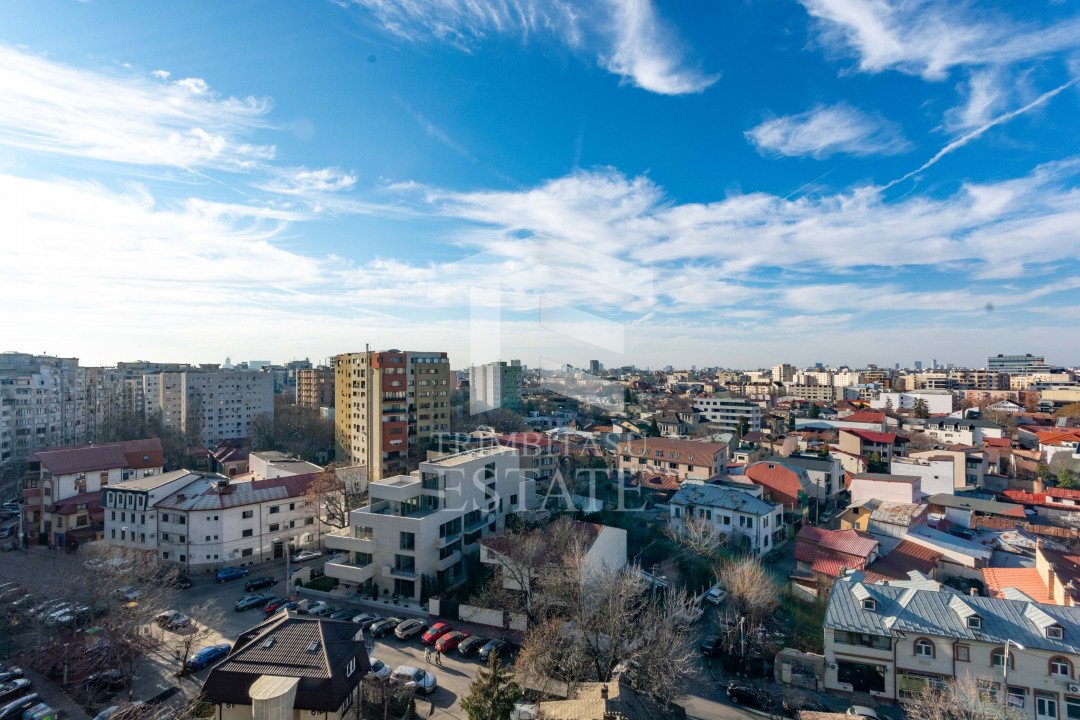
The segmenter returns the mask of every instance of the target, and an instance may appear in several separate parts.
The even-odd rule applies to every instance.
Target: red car
[[[438,651],[445,654],[457,648],[460,643],[467,638],[470,637],[470,633],[462,631],[454,631],[443,635],[435,642],[435,646]]]
[[[447,633],[453,631],[453,627],[449,624],[445,622],[437,622],[430,627],[421,637],[421,642],[426,645],[431,645],[439,638]]]

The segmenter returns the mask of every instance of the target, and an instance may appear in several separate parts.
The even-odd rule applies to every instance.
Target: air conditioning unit
[[[1067,689],[1069,693],[1080,693],[1080,684],[1068,684]]]

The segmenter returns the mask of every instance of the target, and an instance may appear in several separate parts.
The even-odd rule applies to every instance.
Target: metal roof
[[[901,632],[1003,644],[1008,638],[1030,649],[1080,655],[1080,607],[1070,607],[1013,599],[958,595],[954,593],[886,585],[867,585],[858,577],[850,576],[834,583],[825,617],[825,627],[847,631],[888,636]],[[1059,640],[1047,638],[1044,629],[1049,623],[1063,627],[1063,637]],[[865,610],[859,595],[866,595],[876,601],[874,610]],[[969,628],[965,617],[973,614],[981,619],[980,628]]]
[[[745,492],[727,487],[717,486],[691,480],[686,480],[678,491],[671,499],[670,504],[703,506],[731,510],[760,516],[770,514],[777,506],[766,502]]]

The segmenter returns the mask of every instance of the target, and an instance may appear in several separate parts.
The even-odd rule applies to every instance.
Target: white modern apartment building
[[[105,542],[156,553],[161,560],[175,563],[188,570],[204,567],[210,569],[226,565],[247,565],[283,557],[290,550],[320,544],[323,528],[305,497],[314,474],[237,482],[216,474],[180,470],[159,476],[160,480],[151,483],[149,478],[126,487],[122,485],[104,491]]]
[[[200,369],[181,372],[150,373],[142,376],[146,420],[158,419],[164,427],[196,435],[200,442],[209,445],[224,439],[249,437],[252,418],[260,414],[273,414],[273,375],[264,372],[214,369]]]
[[[727,395],[718,396],[695,398],[693,402],[694,410],[709,422],[724,431],[735,432],[739,427],[741,421],[745,420],[747,424],[747,432],[760,431],[762,419],[762,407],[746,399]]]
[[[504,447],[488,447],[445,456],[433,461],[421,462],[418,470],[409,475],[399,475],[372,480],[368,485],[370,504],[351,513],[350,528],[324,536],[327,547],[346,552],[346,557],[325,563],[325,574],[338,578],[345,589],[362,588],[369,593],[375,585],[382,592],[419,600],[425,581],[429,588],[446,588],[464,580],[465,555],[479,552],[480,538],[504,530],[507,515],[532,509],[535,481],[520,471],[516,449]]]
[[[890,405],[894,410],[913,409],[919,400],[923,400],[926,404],[928,412],[932,415],[946,415],[954,411],[954,396],[951,391],[927,389],[905,392],[882,392],[874,399],[870,401],[870,407],[877,409],[883,409]]]

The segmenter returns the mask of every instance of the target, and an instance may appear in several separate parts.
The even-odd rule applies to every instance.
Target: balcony
[[[352,552],[361,552],[370,553],[374,552],[374,543],[372,535],[367,535],[360,537],[355,536],[347,529],[343,531],[324,535],[324,539],[326,547],[331,549]]]
[[[327,576],[333,577],[343,582],[357,584],[361,584],[374,577],[376,566],[374,562],[362,566],[341,562],[326,562],[324,565],[324,571]]]
[[[456,551],[444,559],[440,559],[436,561],[435,566],[438,571],[442,571],[447,569],[460,561],[462,556],[461,551]]]
[[[490,512],[481,515],[479,518],[471,522],[466,523],[464,530],[467,532],[471,532],[486,526],[493,518]]]
[[[384,574],[390,577],[411,580],[416,580],[418,576],[414,568],[402,568],[387,564],[383,567]]]
[[[451,544],[461,537],[461,532],[455,532],[455,533],[442,537],[436,538],[433,542],[434,548],[441,549]]]

